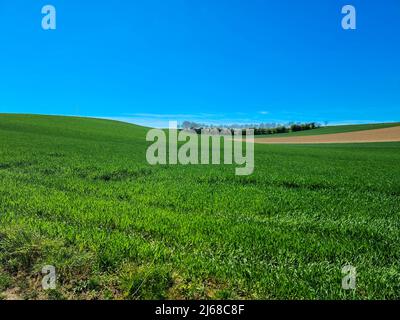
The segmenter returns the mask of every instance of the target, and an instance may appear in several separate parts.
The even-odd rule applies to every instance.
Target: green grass
[[[264,299],[400,299],[400,143],[341,145],[255,145],[255,174],[245,177],[234,176],[234,166],[149,166],[146,162],[146,128],[112,121],[78,118],[18,115],[0,115],[0,289],[20,288],[21,297],[35,299],[163,299],[167,298]],[[58,276],[57,289],[49,292],[41,289],[41,268],[46,264],[55,265]],[[357,288],[354,292],[341,289],[341,269],[346,263],[357,267]]]
[[[302,136],[318,135],[327,134],[333,134],[338,133],[353,132],[357,131],[377,129],[388,128],[400,125],[400,123],[379,123],[377,124],[368,124],[352,125],[348,125],[328,126],[310,130],[293,132],[276,134],[262,135],[257,135],[256,138],[262,137],[275,138],[281,137]]]

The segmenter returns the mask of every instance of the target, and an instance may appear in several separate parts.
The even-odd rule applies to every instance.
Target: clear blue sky
[[[330,123],[400,121],[400,0],[303,1],[291,0],[270,1],[252,0],[115,0],[111,1],[53,0],[14,0],[0,2],[0,112],[55,114],[109,117],[147,124],[160,125],[166,119],[216,122],[330,121]],[[357,10],[357,30],[347,32],[341,28],[341,7],[346,4],[353,4]],[[41,7],[47,4],[53,4],[57,10],[57,31],[44,31],[41,27]]]

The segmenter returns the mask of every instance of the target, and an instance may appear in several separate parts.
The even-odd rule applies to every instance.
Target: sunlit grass
[[[145,128],[117,122],[78,118],[2,115],[0,121],[0,291],[18,287],[25,298],[140,299],[187,298],[324,299],[394,299],[400,297],[400,143],[348,145],[299,146],[256,145],[255,170],[253,175],[246,177],[234,176],[236,165],[150,166],[146,163]],[[45,292],[41,289],[41,267],[47,264],[55,265],[58,275],[58,286],[55,291]],[[357,267],[357,289],[352,293],[341,288],[341,269],[346,263]]]

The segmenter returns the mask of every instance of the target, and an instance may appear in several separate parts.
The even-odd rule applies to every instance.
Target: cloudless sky
[[[332,123],[400,121],[400,0],[303,1],[293,0],[268,1],[264,0],[95,0],[20,0],[0,1],[0,113],[36,113],[108,117],[157,126],[168,120],[229,123],[288,121],[328,121]],[[55,5],[57,12],[57,30],[44,31],[41,26],[41,7],[47,4]],[[341,7],[347,4],[354,5],[357,11],[357,30],[342,30],[341,25]]]

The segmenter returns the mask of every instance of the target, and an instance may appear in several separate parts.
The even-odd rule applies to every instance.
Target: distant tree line
[[[244,124],[240,125],[236,124],[228,125],[208,125],[189,121],[185,121],[180,125],[180,129],[187,130],[192,130],[199,134],[204,129],[213,129],[213,132],[219,131],[218,132],[237,129],[242,129],[244,135],[246,129],[253,129],[255,135],[265,135],[283,133],[303,131],[315,129],[320,127],[321,125],[317,123],[313,122],[307,123],[289,123],[284,125],[282,124],[271,123],[251,124]]]

